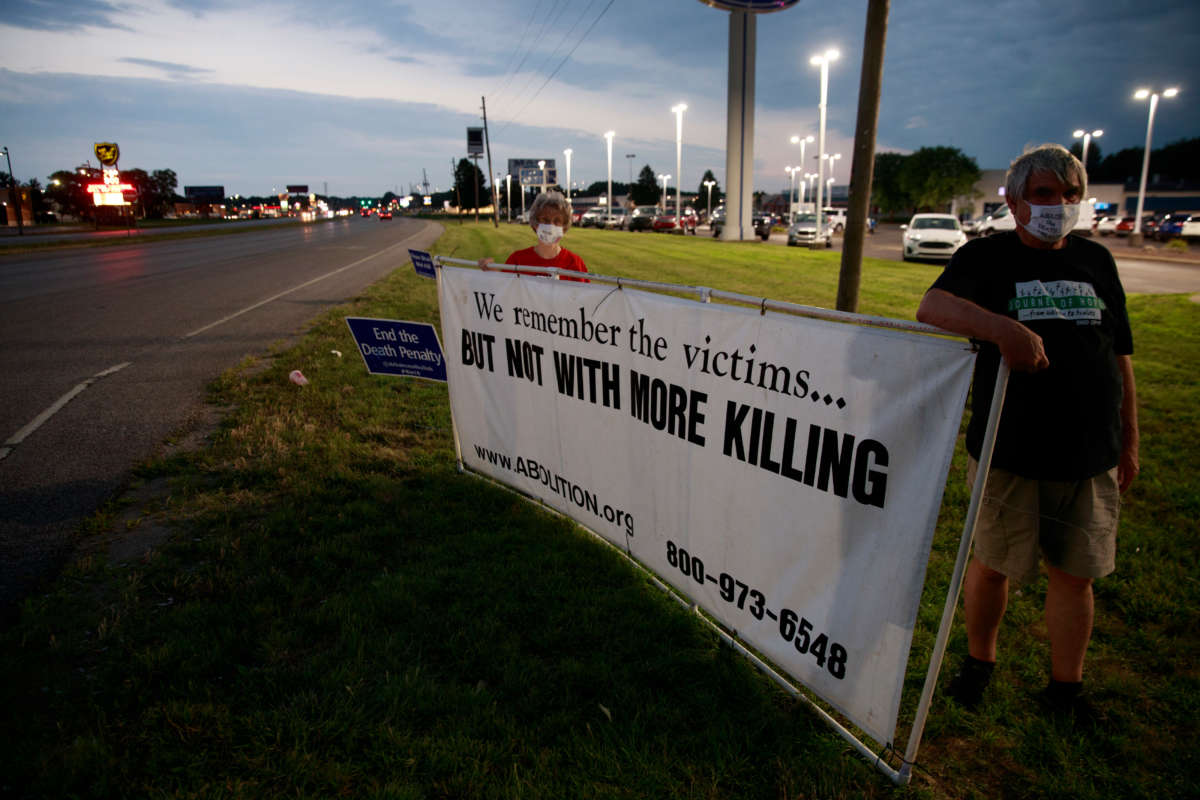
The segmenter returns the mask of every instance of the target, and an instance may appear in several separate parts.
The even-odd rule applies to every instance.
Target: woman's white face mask
[[[539,240],[542,244],[551,245],[555,244],[563,238],[563,229],[561,226],[547,223],[541,223],[537,225],[536,231]]]
[[[1080,203],[1068,204],[1036,205],[1029,203],[1030,217],[1029,223],[1021,225],[1028,233],[1045,242],[1052,243],[1059,241],[1072,231],[1080,216]]]

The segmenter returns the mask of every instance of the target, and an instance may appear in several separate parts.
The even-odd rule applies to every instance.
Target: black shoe
[[[1106,715],[1102,710],[1093,705],[1088,696],[1081,691],[1081,684],[1065,684],[1052,681],[1049,685],[1035,696],[1036,701],[1046,714],[1053,717],[1069,720],[1077,726],[1090,727],[1098,726],[1106,722]]]
[[[980,704],[984,692],[990,681],[994,667],[994,662],[986,662],[967,656],[956,675],[952,679],[947,688],[947,694],[959,705],[969,710],[974,710]]]

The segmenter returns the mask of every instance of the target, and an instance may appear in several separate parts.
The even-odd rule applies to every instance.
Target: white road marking
[[[98,373],[77,385],[63,395],[31,421],[6,440],[0,450],[0,460],[6,458],[14,449],[18,445],[87,388],[98,380],[113,374],[131,365],[132,362],[122,362]]]
[[[352,268],[397,248],[407,246],[408,239],[404,240],[349,264],[260,301],[186,334],[180,338],[186,339],[191,338],[251,311],[285,296]]]

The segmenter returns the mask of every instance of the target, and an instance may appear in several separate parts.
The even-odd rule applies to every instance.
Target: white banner
[[[538,498],[620,545],[881,743],[893,741],[910,644],[934,528],[974,360],[963,342],[682,299],[616,287],[443,267],[439,297],[453,414],[466,466]]]

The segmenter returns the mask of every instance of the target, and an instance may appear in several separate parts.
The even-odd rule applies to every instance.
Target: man
[[[950,696],[972,709],[981,701],[997,658],[997,634],[1006,607],[1009,582],[1035,578],[1041,551],[1049,576],[1044,612],[1051,648],[1051,680],[1038,698],[1049,710],[1088,719],[1094,712],[1081,691],[1084,659],[1095,615],[1091,582],[1115,569],[1115,544],[1120,498],[1138,472],[1138,433],[1131,336],[1123,290],[1111,254],[1102,245],[1070,234],[1086,189],[1086,176],[1079,161],[1060,145],[1042,145],[1013,160],[1006,177],[1005,199],[1018,225],[1015,230],[971,241],[960,249],[924,297],[917,314],[918,320],[980,340],[968,429],[969,479],[974,479],[1000,357],[1012,369],[965,586],[965,612],[969,655],[948,688]]]

